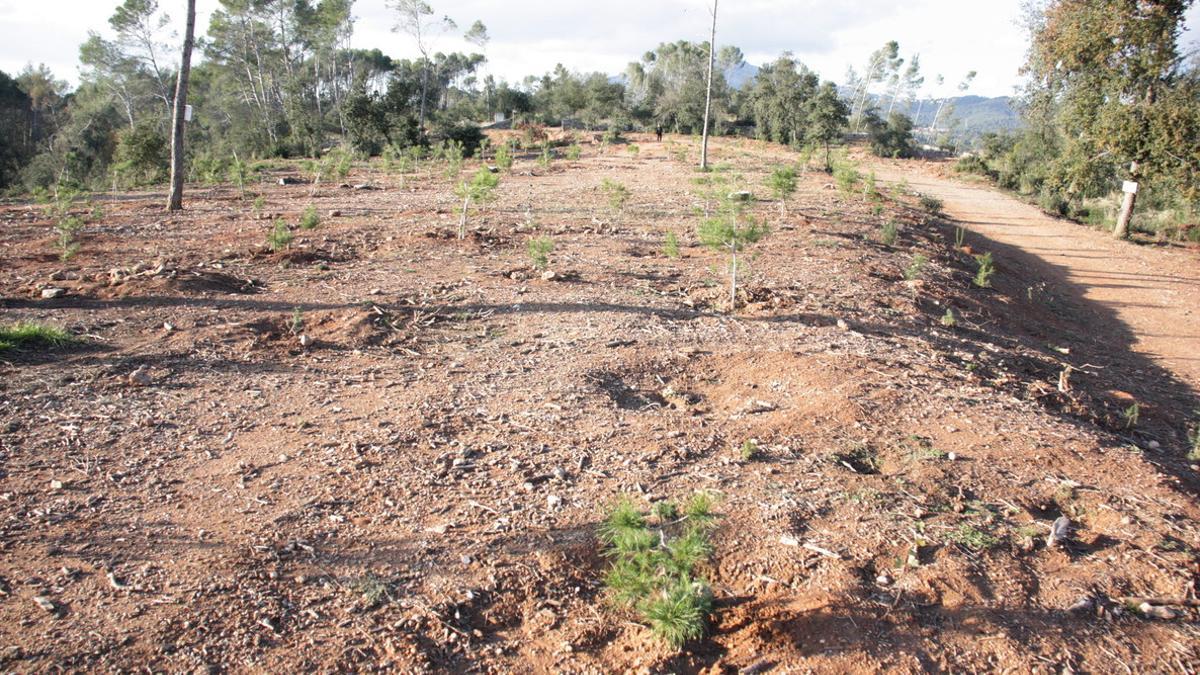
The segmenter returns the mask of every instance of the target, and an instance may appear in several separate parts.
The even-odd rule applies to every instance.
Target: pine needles
[[[644,513],[627,497],[616,504],[599,530],[599,536],[612,563],[604,581],[612,600],[619,606],[635,610],[656,635],[676,649],[688,641],[702,637],[713,609],[713,599],[707,581],[697,575],[697,569],[711,557],[714,551],[709,539],[716,522],[713,498],[706,493],[698,492],[681,505],[669,501],[656,503],[650,516]]]

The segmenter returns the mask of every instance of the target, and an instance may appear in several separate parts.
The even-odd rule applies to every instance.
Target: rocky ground
[[[723,256],[699,246],[695,231],[705,204],[685,139],[603,147],[583,137],[583,157],[540,167],[531,153],[502,175],[497,202],[472,215],[465,241],[456,239],[458,200],[441,164],[426,161],[406,175],[359,163],[344,183],[278,185],[298,167],[269,167],[245,198],[233,186],[192,186],[184,214],[164,215],[159,193],[97,196],[104,213],[85,228],[77,256],[60,263],[43,207],[23,202],[0,204],[0,324],[31,320],[66,327],[80,342],[64,349],[0,353],[0,667],[11,671],[88,670],[578,672],[1195,671],[1200,665],[1197,467],[1187,457],[1195,387],[1128,349],[1118,323],[1021,252],[973,235],[959,248],[952,223],[932,215],[899,187],[876,204],[819,172],[802,173],[799,192],[781,206],[763,185],[769,171],[797,155],[749,140],[717,143],[717,176],[756,195],[751,208],[774,232],[754,248],[738,311],[728,313]],[[708,575],[718,602],[708,637],[674,652],[605,598],[596,525],[621,494],[648,503],[704,490],[717,496],[721,518]],[[264,246],[274,218],[296,223],[311,204],[323,220],[277,253]],[[974,287],[975,254],[992,251],[998,264],[992,289]],[[533,235],[553,238],[548,274],[534,267],[525,245]],[[622,212],[609,207],[601,182],[621,181],[632,195]],[[681,258],[662,253],[667,231],[679,236]],[[1065,540],[1047,542],[1058,519],[1070,522]],[[762,456],[746,461],[738,448],[756,439]],[[899,238],[885,245],[880,230],[892,219]]]

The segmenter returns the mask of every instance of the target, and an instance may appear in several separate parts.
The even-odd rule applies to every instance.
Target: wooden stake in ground
[[[1136,202],[1139,185],[1136,181],[1139,167],[1138,162],[1134,161],[1130,167],[1131,176],[1136,180],[1126,182],[1123,189],[1124,193],[1124,199],[1113,235],[1116,239],[1127,239],[1129,232],[1129,225]]]
[[[171,158],[171,188],[167,211],[177,211],[183,209],[184,155],[184,136],[186,105],[191,57],[194,44],[194,37],[196,6],[195,0],[188,0],[186,31],[180,70],[178,76],[174,103]]]
[[[713,76],[715,65],[715,37],[716,33],[718,0],[714,0],[712,10],[712,28],[710,42],[710,50],[707,79],[705,112],[704,117],[704,126],[702,136],[702,141],[700,169],[707,169],[708,165],[707,155],[711,109]]]

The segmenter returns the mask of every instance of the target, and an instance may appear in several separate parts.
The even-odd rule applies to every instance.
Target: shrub
[[[293,234],[285,221],[278,219],[274,224],[267,237],[267,244],[272,252],[278,252],[288,247],[294,239]]]
[[[122,182],[132,185],[139,185],[159,183],[166,179],[169,166],[169,148],[167,137],[158,128],[156,124],[145,122],[140,123],[119,133],[113,168],[114,173]]]
[[[991,279],[995,272],[993,257],[990,252],[975,257],[978,266],[977,273],[973,281],[975,285],[981,288],[991,288]]]
[[[320,216],[319,216],[315,207],[311,205],[306,208],[301,217],[300,224],[301,229],[310,230],[317,228],[321,222]]]
[[[59,328],[39,324],[27,323],[16,323],[11,325],[0,327],[0,352],[11,350],[42,348],[54,349],[69,344],[76,340],[67,332]]]
[[[449,124],[442,124],[436,127],[432,136],[446,142],[456,144],[461,150],[464,156],[475,156],[481,144],[486,137],[479,125],[467,122],[458,122]]]
[[[944,206],[942,200],[928,195],[922,195],[920,198],[919,203],[924,210],[930,214],[936,216],[941,214]]]
[[[894,158],[904,158],[913,156],[913,121],[907,116],[893,112],[885,126],[877,117],[870,125],[871,148],[873,153],[879,157]]]
[[[677,649],[688,641],[702,637],[713,609],[713,598],[707,581],[698,576],[698,569],[713,553],[709,539],[715,523],[711,497],[698,492],[684,505],[682,518],[674,504],[668,502],[655,507],[652,522],[628,498],[618,502],[598,531],[605,555],[612,560],[605,582],[611,600],[620,606],[635,610],[656,636]]]
[[[554,156],[554,151],[549,141],[548,141],[543,144],[541,152],[538,159],[538,165],[544,169],[548,169],[552,164]]]
[[[554,242],[549,236],[541,236],[532,238],[528,241],[527,250],[534,268],[540,270],[544,270],[548,267],[549,261],[548,255],[554,250]]]
[[[753,439],[748,439],[740,446],[740,456],[743,461],[748,462],[757,460],[760,456],[760,449],[757,441]]]
[[[952,309],[947,308],[945,315],[941,319],[941,324],[949,329],[957,326],[957,319]]]
[[[582,148],[577,144],[573,144],[567,148],[566,155],[567,159],[571,161],[579,161],[582,155]]]

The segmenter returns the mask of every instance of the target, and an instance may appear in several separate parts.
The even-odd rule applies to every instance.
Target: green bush
[[[113,168],[114,173],[123,184],[136,186],[161,183],[168,177],[170,151],[167,137],[155,123],[140,122],[133,127],[125,129],[119,133]]]

